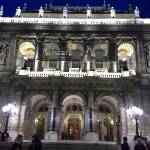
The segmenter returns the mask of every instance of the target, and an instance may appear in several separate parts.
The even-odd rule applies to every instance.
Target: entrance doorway
[[[35,132],[40,139],[43,140],[44,139],[47,127],[47,123],[48,113],[48,108],[47,104],[45,104],[43,105],[38,108],[38,112],[37,112],[35,120],[36,130]]]
[[[80,96],[76,95],[69,95],[63,100],[62,105],[62,110],[61,133],[61,139],[64,140],[81,140],[83,139],[84,129],[84,113],[83,109],[85,104],[84,101]]]
[[[69,118],[67,121],[67,129],[66,130],[68,131],[64,131],[67,133],[68,139],[69,140],[80,140],[81,138],[81,120],[78,118]]]
[[[38,137],[41,139],[44,139],[45,125],[45,117],[41,116],[38,118],[38,119],[36,132]]]
[[[101,105],[100,107],[99,105],[99,114],[98,118],[99,126],[98,125],[99,129],[99,140],[104,141],[113,141],[113,130],[114,126],[113,115],[110,108],[105,105]]]

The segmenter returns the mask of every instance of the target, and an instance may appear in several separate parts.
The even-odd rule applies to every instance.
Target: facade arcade
[[[83,18],[82,10],[87,8],[75,9],[67,7],[72,13],[68,14],[68,18],[62,18],[63,7],[60,11],[57,7],[49,8],[50,10],[44,11],[44,15],[39,18],[37,12],[22,12],[20,18],[9,18],[1,17],[0,20],[0,78],[0,107],[6,104],[10,101],[16,105],[19,111],[15,116],[10,118],[9,128],[9,132],[12,139],[19,133],[23,134],[25,140],[30,140],[33,134],[37,134],[42,140],[49,141],[69,140],[76,141],[85,141],[96,142],[103,141],[120,142],[123,136],[127,136],[131,140],[135,134],[135,127],[134,123],[127,115],[126,111],[130,106],[135,105],[140,106],[144,112],[144,116],[139,119],[139,128],[141,135],[150,137],[149,121],[148,117],[150,113],[149,91],[150,87],[149,77],[149,61],[150,19],[134,18],[134,11],[122,12],[116,10],[116,14],[115,18],[110,18],[110,12],[107,8],[103,9],[100,7],[90,7],[92,14],[92,18],[85,18],[85,13]],[[0,109],[0,129],[3,130],[5,123],[5,117]]]

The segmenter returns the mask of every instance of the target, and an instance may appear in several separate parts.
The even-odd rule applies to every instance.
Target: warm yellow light
[[[38,118],[35,118],[35,124],[39,123],[38,122]]]
[[[119,44],[118,51],[118,56],[123,57],[124,56],[125,57],[126,56],[127,57],[132,55],[134,51],[134,46],[129,43],[124,43],[120,45]]]
[[[22,42],[24,43],[20,44],[19,49],[22,55],[28,57],[30,57],[35,55],[35,46],[30,42]]]

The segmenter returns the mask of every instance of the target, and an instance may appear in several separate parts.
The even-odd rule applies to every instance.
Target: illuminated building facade
[[[23,12],[20,18],[9,18],[1,17],[0,22],[0,102],[1,107],[10,101],[16,105],[18,112],[15,116],[10,118],[9,127],[9,132],[11,137],[15,137],[16,134],[21,133],[24,135],[24,139],[28,140],[31,139],[32,134],[36,133],[40,138],[48,141],[67,140],[82,140],[98,142],[99,141],[120,141],[123,136],[131,138],[135,135],[135,127],[134,123],[127,115],[126,111],[130,106],[135,105],[143,109],[144,115],[139,120],[140,134],[149,137],[150,135],[149,119],[150,109],[150,74],[150,19],[135,19],[133,12],[116,12],[116,18],[110,18],[110,14],[106,7],[91,7],[92,18],[86,18],[86,7],[76,8],[68,7],[68,18],[62,18],[62,7],[52,7],[45,12],[43,17],[39,19],[38,12]],[[5,124],[5,119],[1,110],[0,122],[0,127],[2,131]]]

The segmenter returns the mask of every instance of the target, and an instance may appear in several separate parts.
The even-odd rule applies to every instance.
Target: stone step
[[[52,142],[54,143],[46,142],[42,143],[43,149],[44,150],[120,150],[120,145],[114,144],[116,143],[108,143],[110,144],[104,143],[83,143],[85,142],[81,143],[80,142],[72,143],[71,141],[69,142]],[[9,149],[13,143],[11,142],[0,142],[0,150],[9,150]],[[23,143],[23,150],[28,150],[28,148],[30,144],[31,143],[25,142],[27,143]]]

